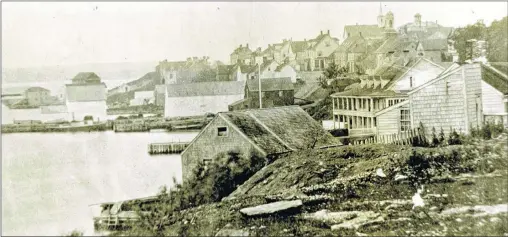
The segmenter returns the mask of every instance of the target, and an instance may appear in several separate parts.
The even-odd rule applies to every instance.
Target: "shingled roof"
[[[382,37],[384,29],[379,27],[376,25],[345,25],[344,30],[345,34],[351,34],[349,36],[345,35],[345,37],[350,37],[355,35],[359,35],[361,33],[362,36],[366,38],[373,38]]]
[[[166,97],[183,97],[206,96],[232,95],[240,95],[244,93],[244,88],[245,82],[241,81],[217,81],[215,82],[201,82],[197,83],[175,84],[170,84],[166,85]]]
[[[506,74],[499,70],[489,65],[483,64],[482,65],[482,79],[497,90],[504,94],[508,94],[508,77]]]
[[[322,128],[320,124],[313,119],[310,115],[298,106],[288,106],[286,107],[280,107],[261,109],[219,113],[219,116],[225,119],[235,126],[242,133],[267,154],[281,153],[295,150],[306,149],[334,144],[333,137]]]
[[[383,42],[381,46],[375,51],[376,54],[383,53],[387,53],[393,51],[401,51],[409,46],[414,43],[416,45],[417,41],[402,37],[391,37]]]
[[[100,78],[98,75],[93,72],[80,72],[71,80],[74,82],[100,82]]]
[[[292,42],[291,43],[291,47],[293,52],[296,53],[303,52],[309,47],[309,43],[306,41],[294,41]]]
[[[448,40],[446,39],[428,39],[420,41],[425,51],[437,51],[448,50]]]
[[[294,90],[294,86],[292,82],[290,77],[286,77],[284,78],[273,78],[261,79],[261,83],[262,91],[273,91],[290,90]],[[250,79],[248,80],[247,81],[247,86],[250,91],[259,91],[259,83],[258,79]]]

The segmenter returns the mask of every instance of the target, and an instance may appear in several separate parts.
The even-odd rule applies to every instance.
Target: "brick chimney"
[[[330,35],[330,30],[327,30],[327,34]]]
[[[246,45],[246,48],[250,47],[249,46],[248,42]]]
[[[323,31],[321,29],[320,34],[321,35],[323,35]]]

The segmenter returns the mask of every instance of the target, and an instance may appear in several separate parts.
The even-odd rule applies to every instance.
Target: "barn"
[[[227,112],[218,113],[216,117],[201,131],[181,155],[182,163],[182,171],[184,180],[189,178],[193,171],[200,162],[208,163],[213,161],[216,156],[221,153],[231,151],[238,151],[244,154],[256,154],[264,156],[304,149],[335,144],[340,144],[330,134],[323,130],[319,123],[298,106],[287,106],[262,109]]]

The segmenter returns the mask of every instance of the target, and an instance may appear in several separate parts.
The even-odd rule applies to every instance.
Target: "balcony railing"
[[[361,135],[365,135],[374,134],[376,133],[376,128],[358,128],[354,129],[349,129],[349,136]]]

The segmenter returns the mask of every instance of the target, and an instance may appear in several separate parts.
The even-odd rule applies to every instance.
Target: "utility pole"
[[[258,75],[259,91],[259,107],[261,110],[262,106],[262,89],[261,85],[260,70],[260,65],[258,62]]]

